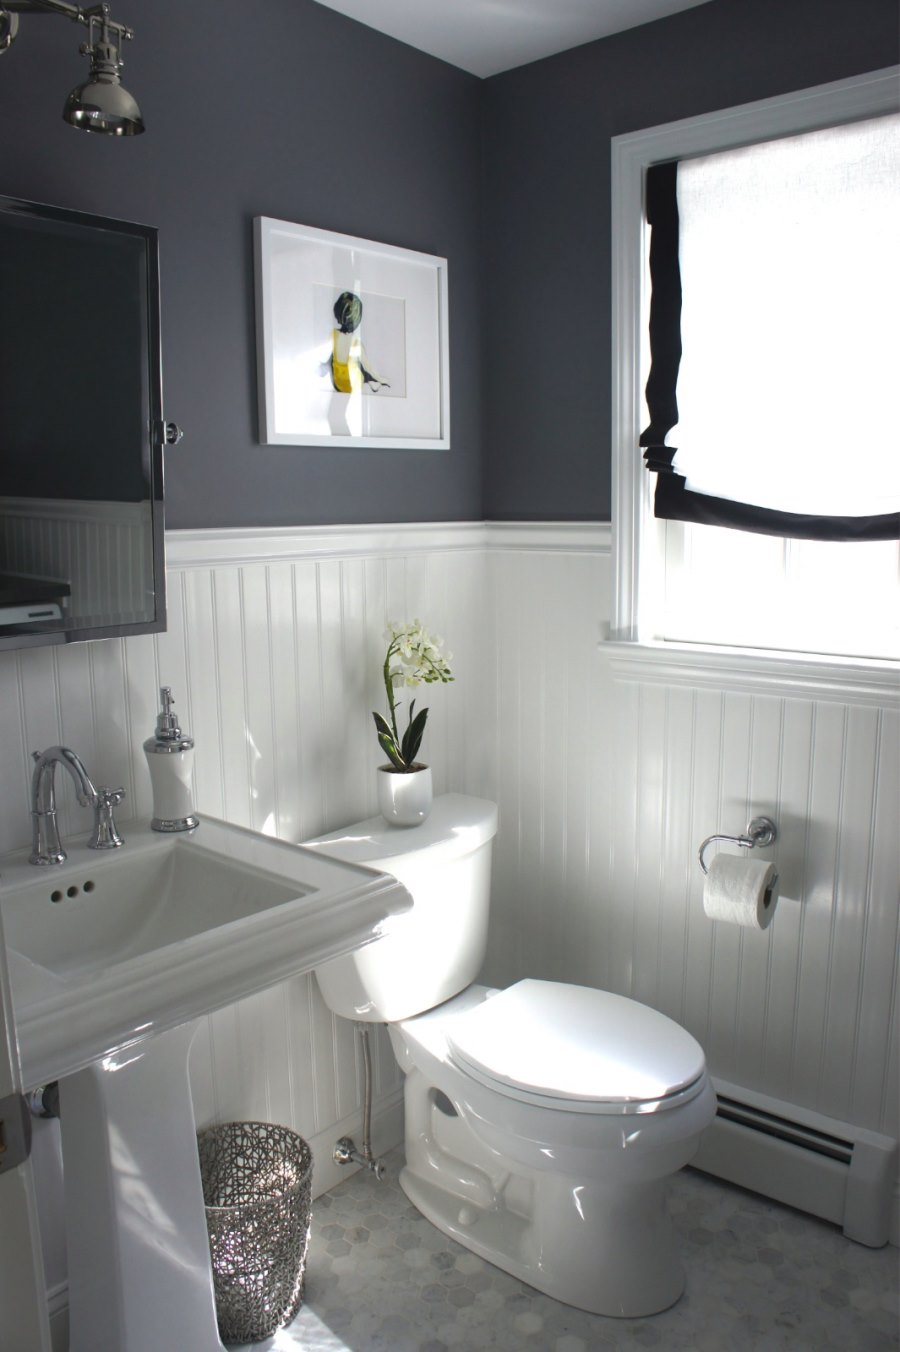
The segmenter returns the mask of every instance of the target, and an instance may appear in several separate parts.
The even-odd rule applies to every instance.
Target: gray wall
[[[898,9],[895,0],[714,0],[677,15],[494,78],[485,85],[483,113],[486,136],[486,433],[485,515],[490,519],[610,519],[610,291],[609,140],[619,134],[887,66],[898,60]]]
[[[136,39],[126,50],[125,83],[142,102],[148,133],[128,142],[80,134],[61,123],[64,95],[87,74],[79,30],[56,17],[23,16],[17,45],[0,59],[0,192],[146,223],[160,227],[166,412],[187,431],[182,446],[166,452],[167,522],[176,527],[454,519],[604,519],[609,517],[609,137],[620,132],[883,66],[897,59],[896,0],[715,0],[675,17],[482,82],[306,0],[114,0],[114,16],[135,26]],[[259,446],[256,441],[251,222],[260,213],[449,257],[452,447],[447,453]]]
[[[86,135],[67,127],[59,116],[68,91],[87,76],[88,62],[77,53],[84,31],[57,17],[23,16],[16,45],[0,59],[0,193],[152,224],[160,229],[165,407],[185,429],[184,442],[166,454],[167,522],[178,527],[479,518],[481,514],[481,384],[479,354],[479,81],[307,0],[113,0],[113,17],[133,25],[136,35],[125,51],[124,83],[139,100],[147,123],[146,135],[127,140]],[[263,214],[411,248],[449,258],[452,388],[452,449],[445,452],[266,447],[257,445],[252,272],[252,217]]]

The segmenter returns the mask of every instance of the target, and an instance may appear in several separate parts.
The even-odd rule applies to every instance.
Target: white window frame
[[[653,481],[638,450],[641,408],[642,289],[645,265],[644,185],[646,169],[653,163],[709,153],[897,111],[899,66],[615,137],[611,142],[612,346],[612,540],[614,575],[611,634],[607,650],[619,675],[668,684],[713,685],[757,691],[777,686],[782,693],[879,703],[900,702],[897,662],[667,642],[650,638],[646,619],[658,581],[654,559]],[[735,605],[754,602],[736,594]]]

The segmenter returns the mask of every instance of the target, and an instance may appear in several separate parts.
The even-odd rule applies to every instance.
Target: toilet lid
[[[515,1097],[557,1100],[560,1107],[577,1104],[649,1103],[676,1096],[700,1079],[706,1069],[703,1049],[685,1029],[661,1013],[635,1001],[605,991],[567,984],[528,979],[492,996],[454,1020],[447,1037],[453,1059],[476,1078]]]

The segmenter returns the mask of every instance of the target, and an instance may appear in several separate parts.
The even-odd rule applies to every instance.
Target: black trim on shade
[[[860,517],[835,517],[779,511],[693,492],[686,487],[686,480],[676,473],[660,474],[657,482],[654,501],[654,515],[659,518],[711,525],[787,538],[833,541],[871,541],[896,539],[900,533],[900,514]]]
[[[681,311],[682,295],[679,256],[679,223],[677,203],[677,161],[650,166],[645,182],[647,220],[651,229],[649,259],[651,286],[649,321],[651,367],[645,390],[650,422],[640,437],[640,445],[649,449],[645,458],[649,469],[671,471],[671,461],[676,449],[665,446],[666,435],[678,421],[676,389],[682,351],[681,334]]]
[[[685,478],[676,472],[672,463],[678,448],[665,445],[667,434],[678,421],[676,390],[682,350],[681,329],[682,290],[679,257],[679,219],[677,201],[677,161],[653,165],[646,172],[645,187],[647,220],[651,230],[649,263],[651,286],[649,325],[651,365],[645,393],[651,422],[640,436],[646,470],[658,474],[653,509],[657,518],[692,522],[789,538],[835,541],[868,541],[894,539],[900,534],[900,513],[858,517],[836,517],[779,511],[711,496],[687,489]],[[727,454],[727,433],[723,437],[723,453]]]

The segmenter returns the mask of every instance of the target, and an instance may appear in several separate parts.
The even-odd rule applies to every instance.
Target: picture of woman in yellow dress
[[[345,394],[354,394],[367,389],[373,393],[390,388],[390,384],[372,371],[358,331],[362,319],[363,307],[361,299],[353,292],[343,291],[334,303],[333,311],[337,327],[332,330],[332,348],[330,357],[322,365],[323,374],[329,375],[334,391]]]

